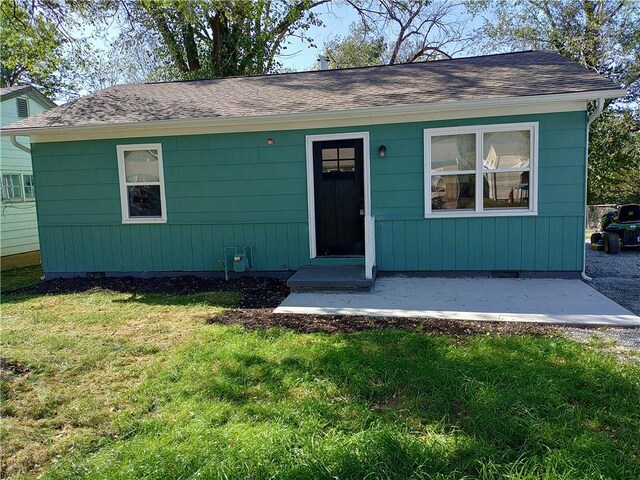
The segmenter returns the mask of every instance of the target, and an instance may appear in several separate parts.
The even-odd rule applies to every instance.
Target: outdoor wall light
[[[387,151],[387,147],[384,145],[380,145],[378,150],[378,154],[379,158],[386,158]]]
[[[272,138],[267,138],[266,142],[267,142],[268,145],[273,145],[275,142],[276,141]]]

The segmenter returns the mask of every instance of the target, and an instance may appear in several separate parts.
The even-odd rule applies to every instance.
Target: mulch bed
[[[278,306],[286,297],[290,293],[285,281],[263,277],[242,277],[226,281],[221,278],[203,278],[192,276],[182,276],[180,277],[158,277],[145,279],[132,277],[114,277],[92,278],[80,277],[55,279],[10,291],[4,294],[59,294],[76,293],[99,290],[136,294],[150,294],[183,295],[216,291],[221,292],[238,292],[244,295],[243,300],[239,306],[243,308],[265,308]]]
[[[244,309],[240,308],[227,311],[221,315],[211,318],[208,323],[228,325],[240,325],[248,330],[265,329],[276,327],[290,329],[300,333],[325,333],[329,334],[362,332],[368,330],[393,329],[401,329],[417,331],[430,334],[437,334],[450,336],[456,338],[478,335],[507,336],[516,335],[551,336],[560,335],[560,328],[556,326],[527,323],[487,322],[414,318],[323,315],[310,315],[276,314],[272,313],[272,308],[256,309]]]
[[[524,323],[459,321],[435,319],[321,315],[307,315],[275,314],[271,312],[290,294],[285,281],[266,277],[242,277],[226,281],[220,278],[203,278],[192,276],[178,277],[162,277],[145,279],[130,277],[87,278],[83,277],[51,280],[14,290],[8,294],[60,294],[102,290],[136,294],[157,294],[178,295],[218,291],[243,293],[243,300],[237,307],[210,319],[209,323],[229,325],[240,325],[249,330],[277,327],[289,329],[302,333],[352,333],[375,329],[397,328],[458,337],[484,334],[497,336],[520,335],[532,335],[543,336],[558,335],[560,330],[557,326]]]

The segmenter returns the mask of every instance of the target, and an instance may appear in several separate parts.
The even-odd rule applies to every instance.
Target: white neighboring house
[[[0,223],[0,264],[2,270],[16,267],[40,263],[34,184],[32,170],[31,155],[12,144],[10,138],[2,137],[0,143],[1,200]],[[0,128],[27,117],[36,115],[56,105],[32,86],[17,86],[12,87],[0,88]],[[18,142],[26,147],[30,146],[28,137],[17,137]]]

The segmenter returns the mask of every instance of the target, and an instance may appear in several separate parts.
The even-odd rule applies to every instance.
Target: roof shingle
[[[64,127],[120,124],[162,120],[219,118],[362,109],[366,108],[457,101],[612,90],[620,88],[615,83],[553,52],[545,51],[532,51],[409,64],[247,77],[234,77],[205,80],[123,85],[108,88],[14,124],[13,128]]]

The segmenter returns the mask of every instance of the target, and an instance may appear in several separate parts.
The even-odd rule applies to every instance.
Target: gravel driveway
[[[640,316],[640,249],[623,250],[620,254],[614,255],[607,254],[602,251],[594,251],[587,244],[586,259],[586,274],[594,279],[589,284],[594,288],[621,305],[636,314]]]
[[[593,279],[589,284],[594,288],[634,313],[640,316],[640,249],[624,250],[619,254],[613,256],[600,251],[594,251],[587,244],[586,259],[586,274]],[[584,343],[588,343],[595,339],[601,342],[603,350],[611,353],[621,360],[640,363],[640,328],[627,329],[613,328],[593,329],[565,328],[566,335],[573,340]]]

